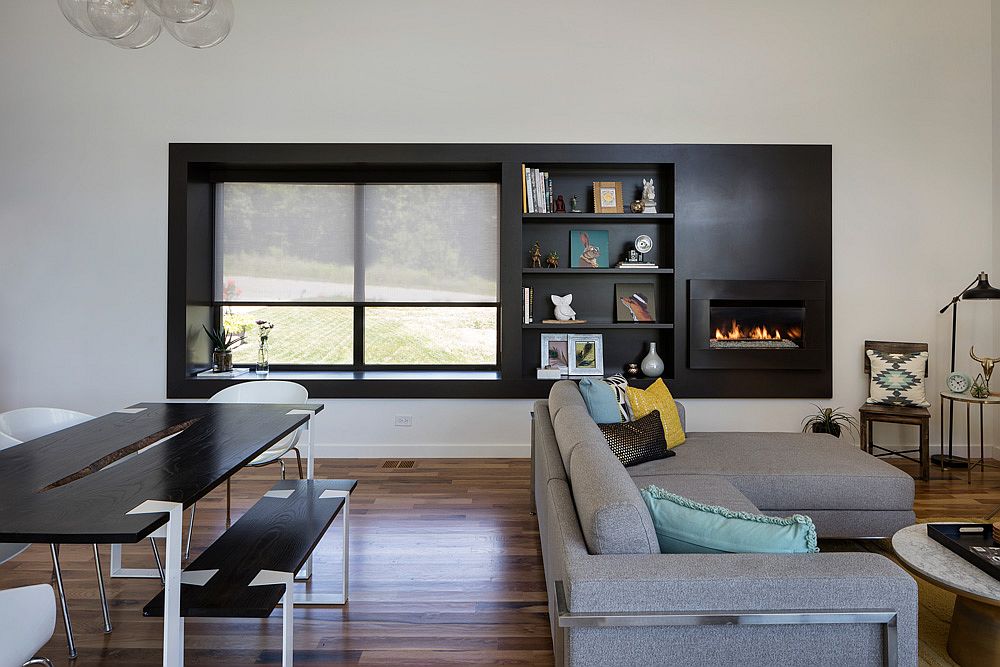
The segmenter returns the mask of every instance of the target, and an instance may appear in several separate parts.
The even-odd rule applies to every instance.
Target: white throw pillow
[[[888,353],[871,350],[865,350],[870,362],[870,395],[866,403],[910,407],[928,407],[929,403],[926,398],[924,377],[927,364],[928,352],[906,353]]]

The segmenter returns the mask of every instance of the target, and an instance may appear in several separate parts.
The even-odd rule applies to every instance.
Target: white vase
[[[649,352],[645,358],[641,361],[641,369],[644,375],[648,377],[659,377],[664,372],[664,365],[662,359],[656,354],[656,343],[651,341]]]

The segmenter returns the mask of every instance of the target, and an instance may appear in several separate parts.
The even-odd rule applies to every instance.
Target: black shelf
[[[523,274],[569,274],[578,275],[592,274],[601,275],[616,274],[620,275],[643,274],[670,274],[674,273],[674,269],[670,268],[641,268],[629,269],[607,268],[594,269],[574,268],[523,268]]]
[[[528,221],[542,221],[547,220],[562,221],[587,218],[604,220],[609,222],[620,221],[636,222],[643,220],[653,221],[657,220],[674,219],[674,213],[657,213],[653,214],[639,213],[594,213],[522,213],[522,219]]]
[[[673,323],[648,323],[628,322],[622,323],[600,322],[588,322],[584,324],[552,323],[537,323],[523,324],[521,328],[530,329],[640,329],[674,329]]]

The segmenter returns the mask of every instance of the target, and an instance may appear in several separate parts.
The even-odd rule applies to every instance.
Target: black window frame
[[[364,187],[357,187],[355,193],[353,299],[348,301],[228,301],[218,299],[213,289],[214,326],[220,329],[225,306],[321,307],[350,307],[353,311],[352,362],[348,364],[293,364],[271,363],[270,370],[295,372],[326,371],[349,371],[362,378],[365,373],[380,372],[499,372],[502,364],[501,329],[501,267],[500,244],[503,191],[499,170],[479,168],[456,168],[438,165],[410,167],[358,165],[347,168],[304,169],[247,169],[231,168],[213,169],[209,173],[213,202],[212,227],[213,250],[212,257],[214,276],[215,247],[219,222],[216,218],[219,185],[229,182],[256,183],[347,185],[357,186],[411,184],[495,184],[497,189],[497,295],[495,301],[471,302],[409,301],[373,301],[357,297],[364,295],[365,263]],[[445,309],[462,307],[489,308],[496,312],[495,364],[374,364],[365,362],[365,314],[368,309],[389,308],[406,308]],[[243,363],[234,366],[252,368],[255,364]]]

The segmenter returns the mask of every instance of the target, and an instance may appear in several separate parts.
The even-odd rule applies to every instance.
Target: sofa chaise
[[[892,466],[828,435],[776,433],[690,433],[675,457],[625,468],[610,450],[603,435],[589,415],[575,382],[555,382],[548,400],[535,403],[532,433],[533,491],[539,523],[553,642],[557,665],[915,665],[917,661],[917,597],[915,580],[889,559],[873,553],[752,554],[660,554],[650,515],[638,491],[651,483],[702,503],[783,516],[799,513],[813,517],[819,537],[866,538],[887,536],[914,522],[912,478]]]

